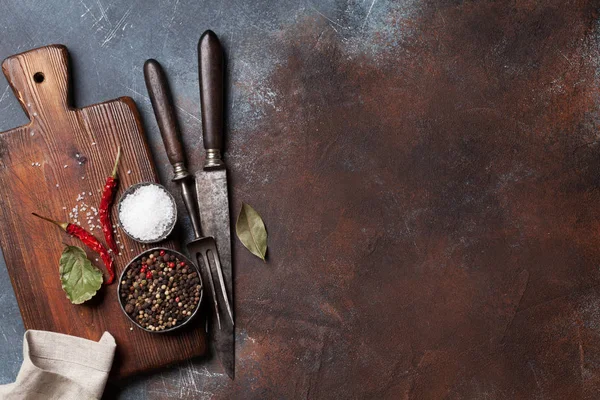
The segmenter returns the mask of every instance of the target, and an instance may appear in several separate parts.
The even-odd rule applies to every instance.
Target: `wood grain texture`
[[[116,339],[118,346],[117,360],[113,368],[113,376],[122,377],[202,355],[205,350],[204,334],[198,326],[173,335],[150,334],[133,327],[119,308],[116,285],[104,286],[99,295],[87,304],[75,306],[67,300],[58,278],[58,262],[64,243],[82,245],[75,239],[69,237],[57,227],[32,217],[31,212],[35,211],[58,220],[76,222],[68,216],[72,208],[85,202],[90,207],[97,207],[100,201],[100,191],[111,170],[119,143],[123,149],[120,170],[121,181],[117,198],[124,189],[134,183],[158,180],[143,134],[139,115],[132,99],[125,97],[79,109],[71,108],[68,51],[63,45],[51,45],[6,58],[2,65],[3,71],[21,105],[31,121],[25,125],[0,134],[0,241],[26,329],[39,329],[60,332],[98,341],[104,331],[109,331]],[[143,250],[143,246],[128,239],[119,229],[119,240],[123,246],[122,254],[115,257],[116,271],[118,275],[131,258]],[[79,211],[78,222],[87,229],[86,212]],[[98,228],[94,234],[103,241],[103,234]],[[96,258],[95,254],[87,253],[93,262]],[[172,241],[160,245],[174,247]],[[102,262],[94,262],[104,272]],[[80,194],[84,200],[77,200]]]

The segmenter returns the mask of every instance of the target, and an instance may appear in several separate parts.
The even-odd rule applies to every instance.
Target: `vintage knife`
[[[199,74],[203,137],[206,155],[203,169],[196,173],[196,189],[202,226],[205,234],[215,238],[221,262],[221,269],[213,269],[218,279],[215,285],[219,294],[218,303],[222,313],[219,324],[213,324],[213,337],[216,351],[227,374],[233,379],[234,375],[234,355],[235,335],[234,328],[230,224],[226,166],[221,156],[223,143],[224,71],[223,51],[219,40],[215,33],[209,30],[201,36],[198,45]]]

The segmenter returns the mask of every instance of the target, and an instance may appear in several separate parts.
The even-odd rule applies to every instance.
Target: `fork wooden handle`
[[[179,127],[171,94],[166,76],[159,62],[153,59],[148,59],[144,65],[144,76],[147,88],[154,112],[159,128],[166,150],[168,158],[174,169],[185,167],[185,156],[182,145]]]

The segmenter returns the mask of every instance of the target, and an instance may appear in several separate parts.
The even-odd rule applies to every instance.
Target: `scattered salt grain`
[[[59,188],[59,184],[56,184],[56,187]]]
[[[131,174],[131,170],[128,170],[127,173],[128,175]]]
[[[138,188],[130,194],[125,197],[120,204],[119,211],[119,219],[125,231],[138,240],[151,241],[159,239],[162,236],[172,227],[175,217],[175,207],[172,198],[165,189],[157,185],[145,185]]]
[[[69,165],[64,165],[63,168],[67,168],[68,166]]]
[[[94,146],[96,145],[96,142],[92,142],[91,145]]]

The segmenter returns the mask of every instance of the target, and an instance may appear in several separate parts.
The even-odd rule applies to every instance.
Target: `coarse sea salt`
[[[138,188],[123,199],[120,204],[119,209],[119,219],[124,230],[136,239],[144,241],[152,241],[161,238],[171,227],[175,218],[175,206],[170,195],[161,187],[157,185],[145,185]]]

